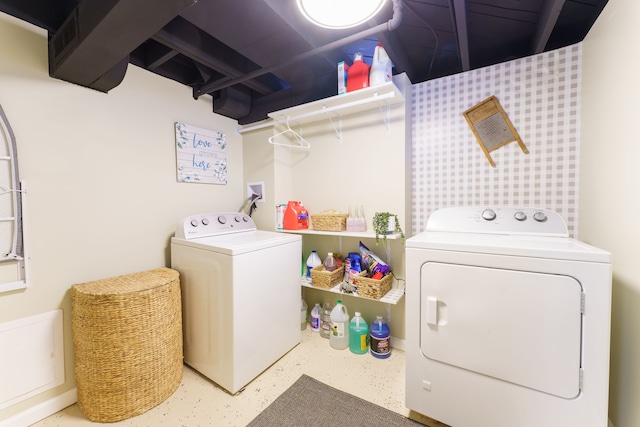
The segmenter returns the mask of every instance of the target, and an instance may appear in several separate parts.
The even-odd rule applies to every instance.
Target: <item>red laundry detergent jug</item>
[[[296,201],[289,201],[286,209],[284,214],[283,225],[284,229],[291,230],[308,229],[309,220],[309,216],[308,212],[300,202]]]
[[[354,54],[354,61],[347,71],[347,92],[349,92],[368,87],[370,86],[370,67],[363,59],[363,54],[359,52]]]

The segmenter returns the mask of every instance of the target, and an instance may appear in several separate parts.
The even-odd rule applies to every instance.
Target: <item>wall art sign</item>
[[[227,184],[227,167],[226,144],[226,137],[224,133],[195,127],[176,121],[175,126],[176,146],[177,182],[217,184]]]

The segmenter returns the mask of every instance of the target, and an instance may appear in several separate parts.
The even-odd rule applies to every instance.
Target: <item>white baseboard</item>
[[[71,390],[39,404],[9,418],[4,420],[0,420],[0,427],[22,427],[31,425],[63,409],[76,403],[77,401],[77,389],[75,388]]]
[[[405,351],[405,340],[396,338],[392,336],[390,338],[390,346],[399,350]]]

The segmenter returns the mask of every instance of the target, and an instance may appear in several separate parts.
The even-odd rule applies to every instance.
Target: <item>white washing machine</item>
[[[175,236],[171,240],[171,264],[180,274],[183,309],[184,362],[198,371],[232,394],[236,393],[300,342],[299,318],[301,287],[300,277],[302,248],[300,235],[257,230],[254,222],[248,215],[233,212],[195,215],[180,221]]]
[[[557,213],[544,209],[462,207],[437,210],[429,218],[426,231],[406,240],[406,407],[455,427],[525,427],[558,426],[607,427],[612,269],[610,253],[569,238],[565,223]]]

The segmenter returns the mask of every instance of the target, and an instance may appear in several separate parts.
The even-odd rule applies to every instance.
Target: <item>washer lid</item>
[[[301,235],[289,234],[259,230],[198,238],[188,240],[176,237],[172,237],[172,246],[187,246],[228,255],[237,255],[265,249],[295,242],[301,242]]]

